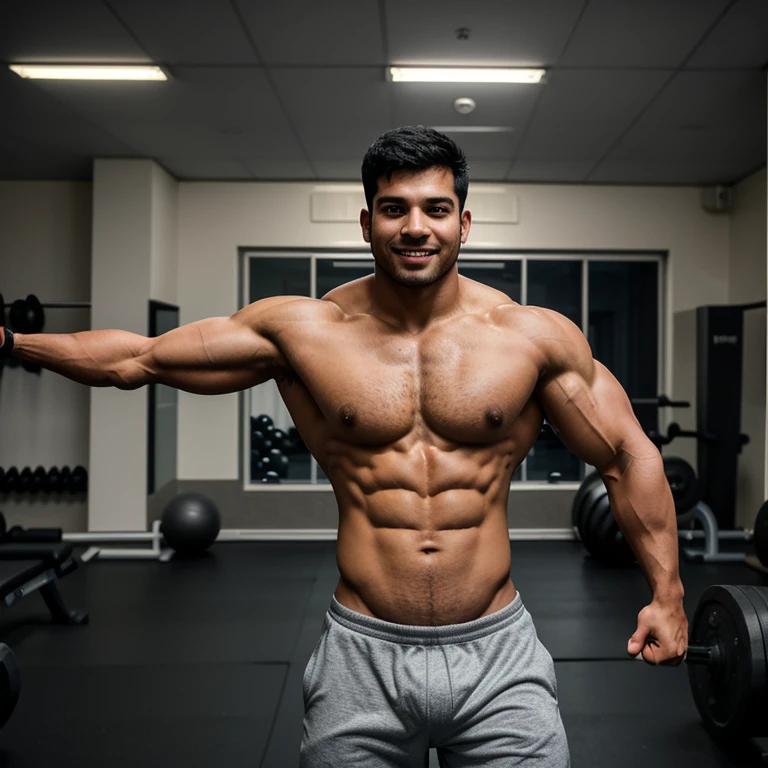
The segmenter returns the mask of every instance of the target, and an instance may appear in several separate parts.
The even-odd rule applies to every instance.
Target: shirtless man
[[[626,651],[653,664],[681,662],[688,644],[673,503],[659,454],[639,427],[625,393],[608,370],[595,360],[581,331],[556,312],[518,305],[506,295],[457,274],[457,257],[470,232],[471,214],[464,207],[469,176],[463,153],[448,137],[422,127],[398,129],[377,139],[362,163],[368,209],[361,212],[362,233],[375,258],[375,275],[340,286],[319,301],[300,297],[274,297],[254,303],[229,318],[207,318],[152,339],[113,329],[64,335],[3,335],[2,355],[12,354],[88,385],[133,389],[156,381],[201,395],[235,392],[274,378],[301,435],[332,484],[339,506],[337,557],[340,576],[318,643],[304,673],[305,721],[300,764],[306,768],[423,766],[428,747],[436,746],[442,767],[532,765],[557,768],[569,765],[567,742],[559,712],[553,662],[541,643],[510,577],[507,500],[511,475],[535,442],[545,415],[566,446],[603,475],[620,528],[631,544],[652,591],[652,602],[641,610]]]

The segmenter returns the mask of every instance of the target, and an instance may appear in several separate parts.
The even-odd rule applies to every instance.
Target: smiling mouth
[[[436,254],[438,250],[426,249],[413,249],[393,248],[393,251],[404,260],[426,260]]]

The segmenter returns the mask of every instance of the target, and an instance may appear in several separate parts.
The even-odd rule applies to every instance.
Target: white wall
[[[175,302],[176,238],[176,183],[151,160],[97,160],[94,169],[93,241],[92,262],[92,329],[118,328],[142,335],[148,334],[148,304],[150,297]],[[109,388],[97,388],[92,391],[90,430],[90,479],[88,530],[143,530],[146,525],[147,491],[147,388],[125,391]]]
[[[178,182],[158,165],[152,164],[151,227],[151,254],[150,295],[152,299],[178,305],[177,278],[177,196]]]
[[[729,298],[729,217],[703,212],[698,188],[524,185],[510,187],[519,198],[519,225],[475,224],[467,246],[485,251],[499,248],[669,251],[667,314],[670,324],[672,312],[710,303],[726,303]],[[326,189],[359,193],[362,205],[362,192],[359,185],[295,183],[184,183],[179,184],[179,297],[182,324],[211,315],[229,315],[238,309],[238,247],[364,248],[357,223],[315,223],[309,217],[311,192]],[[203,397],[181,393],[179,404],[179,478],[237,479],[239,463],[238,396]],[[668,391],[673,391],[670,365],[672,350],[667,348]],[[471,191],[467,207],[473,208]],[[476,185],[475,192],[489,185]]]
[[[766,497],[765,482],[766,447],[764,437],[764,427],[766,420],[766,310],[752,310],[744,314],[744,350],[741,428],[752,439],[740,454],[736,509],[737,525],[752,527],[757,511]],[[738,185],[735,190],[734,207],[731,216],[729,251],[729,304],[744,304],[766,300],[766,277],[768,262],[768,247],[766,237],[768,204],[766,187],[768,180],[766,169],[762,169]]]
[[[33,291],[50,300],[89,300],[91,224],[100,231],[100,250],[122,248],[114,270],[95,271],[94,296],[99,304],[125,290],[127,277],[119,269],[137,267],[138,250],[165,255],[148,261],[141,284],[145,296],[127,315],[108,323],[97,309],[94,328],[106,324],[146,333],[146,297],[180,304],[182,322],[234,312],[239,307],[238,247],[364,248],[357,223],[312,223],[309,218],[311,191],[340,185],[243,183],[178,183],[178,225],[174,221],[177,185],[148,160],[140,187],[156,191],[145,200],[140,193],[132,205],[126,196],[112,193],[113,221],[97,223],[91,216],[91,185],[80,183],[0,182],[0,288],[8,299]],[[752,177],[743,188],[755,190],[737,202],[732,233],[729,216],[708,215],[700,208],[698,188],[519,186],[520,223],[516,225],[477,224],[468,243],[480,251],[496,248],[541,248],[670,250],[667,313],[708,303],[726,303],[732,300],[730,281],[750,267],[737,261],[745,253],[743,242],[754,242],[760,229],[759,213],[759,178]],[[88,390],[50,373],[15,381],[8,370],[0,386],[0,419],[4,429],[0,447],[0,465],[88,463]],[[179,421],[179,479],[233,479],[238,477],[239,452],[238,396],[202,397],[181,393]],[[115,498],[115,483],[143,491],[147,444],[114,438],[112,471],[106,474],[110,495]],[[49,330],[71,331],[90,327],[87,312],[49,313]],[[138,393],[115,392],[114,413],[133,413],[129,400]],[[108,527],[129,527],[140,502],[134,501],[128,514],[115,517]],[[132,232],[130,220],[139,209],[151,222],[140,232]],[[129,420],[142,427],[147,421],[143,402]],[[178,250],[179,282],[175,286],[173,260]],[[110,199],[96,196],[94,211]],[[362,195],[357,185],[341,185],[347,189]]]
[[[92,202],[92,184],[80,182],[0,182],[0,290],[8,303],[34,292],[42,301],[90,301],[91,206]],[[44,370],[39,376],[5,367],[0,382],[0,466],[37,466],[88,465],[89,389]],[[86,510],[84,502],[66,496],[6,498],[1,507],[9,523],[38,526],[60,526],[74,530],[84,529]],[[47,310],[45,331],[57,333],[85,330],[90,327],[90,311],[81,309]]]

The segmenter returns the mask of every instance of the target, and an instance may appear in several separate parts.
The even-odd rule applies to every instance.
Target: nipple
[[[344,405],[339,409],[339,414],[343,425],[350,427],[354,426],[357,418],[355,410],[352,406]]]
[[[497,408],[494,408],[487,412],[486,416],[486,420],[488,424],[492,427],[498,427],[502,425],[504,418],[503,414],[501,410]]]

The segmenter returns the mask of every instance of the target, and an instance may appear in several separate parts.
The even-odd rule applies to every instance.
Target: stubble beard
[[[418,288],[429,286],[439,281],[449,273],[458,259],[461,245],[459,241],[452,253],[446,255],[442,252],[433,256],[426,268],[411,269],[400,263],[397,255],[388,249],[386,258],[378,257],[372,247],[376,270],[381,270],[394,282],[405,287]]]

